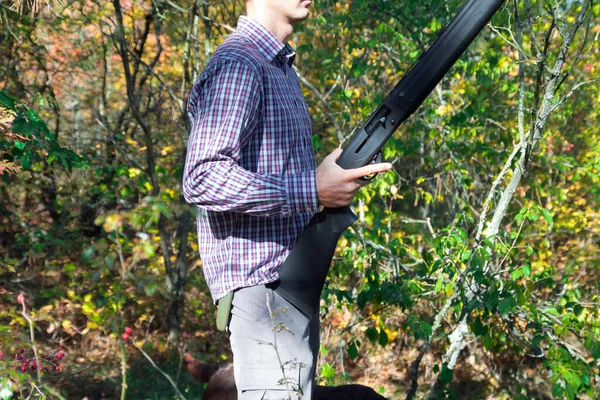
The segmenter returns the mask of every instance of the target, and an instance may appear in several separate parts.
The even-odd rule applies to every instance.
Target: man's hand
[[[362,177],[390,170],[393,166],[389,163],[372,164],[359,168],[346,170],[337,165],[336,161],[342,153],[342,149],[338,148],[328,155],[316,169],[316,181],[318,198],[320,205],[331,208],[336,208],[346,206],[350,204],[358,190],[368,182],[361,179]]]

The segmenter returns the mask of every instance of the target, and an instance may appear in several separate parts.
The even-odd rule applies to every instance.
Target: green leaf
[[[549,225],[552,225],[553,223],[553,218],[549,212],[549,211],[544,208],[540,208],[540,210],[544,218],[545,218]]]
[[[95,248],[93,246],[89,246],[85,248],[82,253],[82,257],[83,261],[88,262],[91,260],[95,252]]]
[[[534,222],[538,220],[539,216],[539,215],[536,211],[532,210],[531,210],[527,212],[526,216],[529,220]]]
[[[359,293],[357,297],[357,304],[360,309],[364,308],[369,300],[371,299],[371,294],[367,291],[363,291]]]
[[[488,333],[488,328],[482,324],[481,320],[480,318],[476,318],[474,322],[472,327],[473,331],[474,334],[478,336],[482,336]]]
[[[425,321],[421,321],[420,324],[421,330],[423,331],[425,338],[428,338],[432,333],[432,326],[429,322]]]
[[[15,100],[6,93],[4,91],[0,90],[0,106],[7,108],[14,111],[15,109]]]
[[[384,329],[382,329],[380,330],[379,339],[379,343],[381,346],[385,346],[388,344],[389,340],[388,336]]]
[[[16,119],[15,119],[13,123],[12,122],[12,127],[11,129],[13,133],[25,136],[31,136],[34,131],[34,128],[32,124],[28,122],[25,118],[21,117]]]
[[[76,269],[75,265],[71,263],[68,263],[63,266],[64,273],[65,272],[70,274],[73,273]]]
[[[33,153],[30,151],[26,151],[20,161],[21,161],[21,165],[24,170],[29,170],[31,167],[33,163]]]
[[[348,354],[351,359],[356,359],[358,356],[358,350],[357,341],[353,340],[348,347]]]
[[[114,254],[110,253],[105,256],[105,261],[106,265],[110,268],[112,268],[114,264],[115,258]]]
[[[560,383],[556,383],[552,388],[552,395],[556,398],[558,399],[563,398],[564,389]]]
[[[564,370],[562,374],[562,378],[564,379],[566,383],[573,391],[577,391],[577,390],[581,384],[581,379],[577,373],[569,370]]]
[[[377,330],[377,329],[370,327],[365,332],[365,334],[370,341],[374,342],[378,339],[379,335],[379,333]]]
[[[552,315],[556,316],[560,316],[561,314],[555,307],[551,307],[544,310],[544,311]]]
[[[523,276],[523,272],[521,268],[519,268],[511,272],[511,277],[513,280],[517,280]]]
[[[155,292],[157,288],[157,285],[155,281],[148,281],[144,286],[144,290],[147,296],[152,296]]]
[[[26,143],[18,140],[14,142],[14,147],[18,149],[24,151],[26,147]]]
[[[144,241],[142,247],[143,245],[143,250],[145,255],[149,258],[153,257],[155,255],[155,251],[153,245],[152,247],[152,243],[148,241]]]
[[[463,261],[464,262],[469,260],[471,256],[472,253],[469,249],[461,254],[461,261]]]
[[[600,342],[594,342],[591,347],[590,350],[592,357],[596,360],[600,359]]]
[[[335,376],[335,371],[333,367],[330,364],[326,363],[322,365],[321,370],[321,376],[325,378],[326,379],[333,379]]]
[[[501,314],[505,314],[511,310],[514,306],[515,301],[512,297],[508,297],[510,298],[501,299],[498,304],[498,310],[499,310]]]
[[[448,383],[452,381],[453,377],[453,370],[449,369],[446,364],[443,364],[442,366],[442,370],[440,376],[441,381],[445,383]]]
[[[442,274],[441,273],[438,279],[437,278],[435,289],[436,293],[439,293],[441,290],[443,286],[443,278],[444,278]]]

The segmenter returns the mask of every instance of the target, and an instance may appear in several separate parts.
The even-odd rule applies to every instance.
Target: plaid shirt
[[[215,301],[238,288],[269,283],[278,279],[277,271],[310,219],[319,210],[315,173],[316,165],[312,142],[311,122],[296,74],[291,67],[295,54],[289,45],[285,45],[260,24],[245,17],[240,17],[237,30],[219,46],[193,88],[188,100],[188,114],[192,125],[183,178],[183,193],[186,201],[198,206],[197,224],[200,255],[207,284]]]

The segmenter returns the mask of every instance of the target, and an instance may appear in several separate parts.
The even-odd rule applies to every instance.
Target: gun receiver
[[[352,138],[350,142],[344,149],[336,163],[345,169],[358,168],[369,164],[400,125],[417,109],[500,7],[504,0],[468,0],[459,10],[454,18],[438,36],[434,42],[421,56],[374,112],[365,125]],[[275,285],[277,292],[309,317],[313,316],[318,310],[321,293],[338,239],[342,232],[355,222],[357,218],[348,206],[337,209],[326,209],[313,217],[279,270],[279,280]]]

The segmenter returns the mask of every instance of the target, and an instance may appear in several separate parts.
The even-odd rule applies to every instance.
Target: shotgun
[[[366,124],[354,135],[336,162],[344,169],[358,168],[367,165],[380,156],[380,150],[400,125],[418,108],[500,7],[504,0],[468,0],[458,11],[453,20],[443,29],[430,47],[423,53],[370,117]],[[283,264],[278,268],[279,280],[272,285],[273,289],[300,310],[304,314],[310,318],[318,311],[321,293],[339,236],[358,218],[348,206],[341,208],[326,208],[312,218]]]

